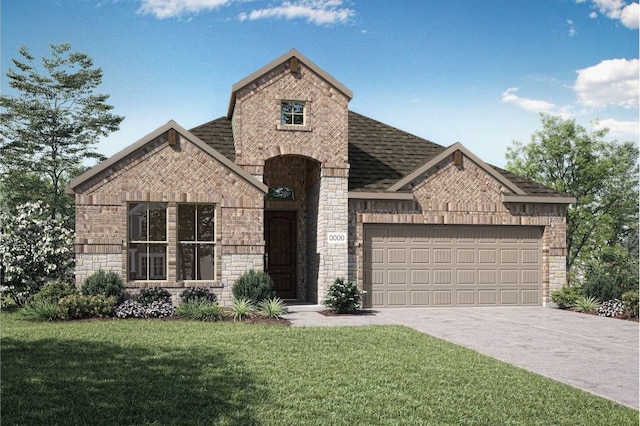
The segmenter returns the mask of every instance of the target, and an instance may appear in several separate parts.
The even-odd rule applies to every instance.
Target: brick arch
[[[290,156],[301,157],[323,164],[330,162],[330,154],[325,152],[318,148],[312,148],[305,146],[301,146],[294,144],[278,144],[267,151],[264,156],[265,166],[267,161],[271,160],[277,157],[286,156]]]

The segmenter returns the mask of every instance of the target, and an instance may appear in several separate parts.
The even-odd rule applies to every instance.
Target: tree
[[[3,273],[3,290],[20,306],[27,302],[31,296],[41,289],[46,282],[56,280],[72,281],[73,277],[74,256],[73,237],[73,232],[62,225],[65,218],[50,218],[48,207],[40,203],[31,203],[18,206],[18,214],[0,214],[0,263]]]
[[[21,60],[13,59],[14,68],[7,71],[8,85],[18,92],[19,96],[0,95],[0,170],[3,174],[2,189],[4,201],[13,211],[20,202],[32,199],[34,194],[49,203],[51,216],[72,214],[72,202],[64,193],[64,185],[82,169],[82,162],[87,159],[105,159],[94,148],[99,138],[117,130],[124,117],[111,114],[113,107],[107,104],[108,95],[92,93],[101,84],[103,74],[101,68],[94,68],[92,59],[84,53],[71,52],[71,46],[67,43],[51,46],[51,57],[42,59],[43,73],[34,62],[34,58],[25,46],[19,49]]]
[[[631,142],[604,141],[609,129],[598,130],[590,133],[573,120],[541,114],[542,130],[535,132],[527,145],[516,141],[507,150],[507,170],[523,176],[575,197],[577,201],[568,207],[567,222],[567,240],[568,248],[567,267],[569,271],[577,265],[583,274],[586,266],[601,261],[605,253],[611,253],[611,248],[623,248],[629,256],[637,255],[637,246],[633,252],[633,244],[637,245],[638,225],[638,147]]]

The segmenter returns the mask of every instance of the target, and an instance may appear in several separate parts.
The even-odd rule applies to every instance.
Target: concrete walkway
[[[541,307],[477,308],[377,309],[374,315],[328,317],[316,312],[300,312],[294,306],[287,316],[294,326],[333,326],[387,324],[404,325],[428,334],[475,350],[481,353],[634,408],[639,409],[639,323],[619,320]]]

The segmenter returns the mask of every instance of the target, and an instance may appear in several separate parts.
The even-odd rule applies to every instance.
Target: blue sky
[[[27,46],[36,57],[48,56],[50,43],[70,42],[74,50],[89,54],[105,74],[98,92],[110,94],[109,103],[115,106],[115,112],[126,117],[121,130],[100,141],[97,149],[108,157],[172,119],[188,129],[226,114],[232,85],[294,47],[354,92],[349,109],[446,146],[458,141],[489,163],[503,167],[506,148],[513,140],[528,141],[532,133],[540,128],[539,111],[573,118],[590,130],[593,119],[611,129],[611,138],[638,141],[638,38],[639,3],[626,0],[171,0],[1,0],[1,60],[3,93],[11,94],[5,75],[20,46]]]

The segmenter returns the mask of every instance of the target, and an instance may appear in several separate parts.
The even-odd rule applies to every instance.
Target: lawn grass
[[[35,323],[18,320],[14,314],[3,313],[1,352],[1,421],[3,425],[124,425],[128,424],[145,425],[284,425],[327,424],[372,425],[378,424],[579,425],[638,425],[639,417],[636,411],[407,328],[395,326],[316,328],[152,320],[114,320],[81,322]]]

